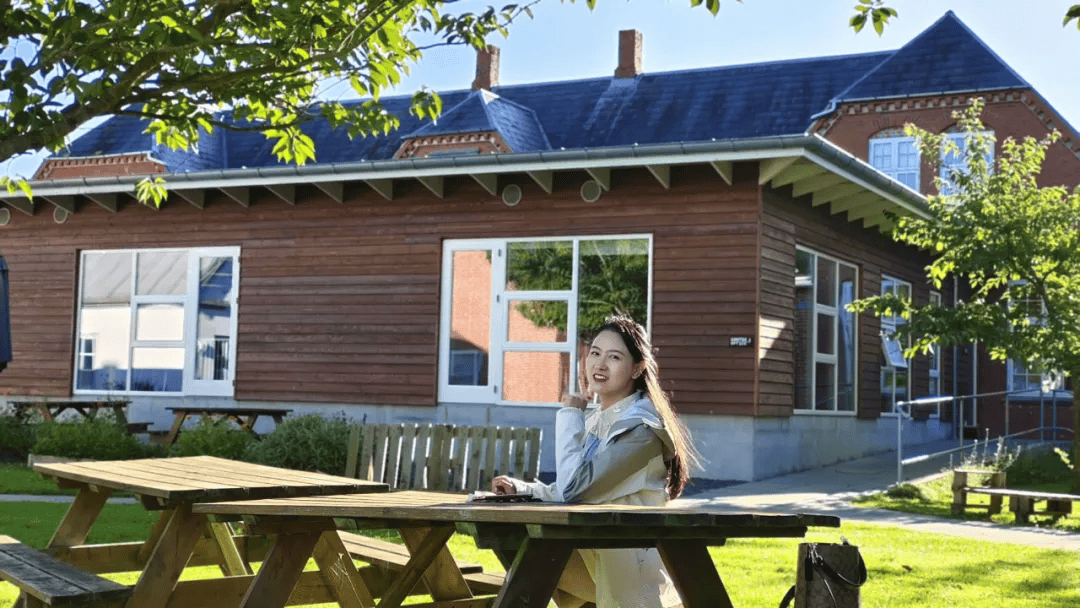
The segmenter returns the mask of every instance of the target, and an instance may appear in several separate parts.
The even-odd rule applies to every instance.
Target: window
[[[1010,359],[1007,363],[1007,390],[1011,392],[1034,391],[1042,393],[1044,387],[1048,390],[1055,390],[1064,388],[1062,374],[1046,373],[1029,369],[1023,362]],[[1012,302],[1014,306],[1021,306],[1027,309],[1027,315],[1029,322],[1033,325],[1041,325],[1045,311],[1042,298],[1037,297]]]
[[[78,320],[80,337],[76,365],[75,391],[79,393],[116,392],[210,395],[232,395],[235,354],[238,248],[97,251],[83,252]]]
[[[880,136],[876,136],[870,140],[869,154],[870,164],[875,168],[914,190],[919,191],[920,167],[920,159],[918,150],[915,145],[915,140],[911,137],[891,135],[902,133],[902,130],[896,129],[885,132]]]
[[[956,146],[956,150],[950,150],[942,155],[940,173],[942,184],[941,193],[947,195],[954,192],[950,176],[954,169],[966,174],[968,170],[965,159],[968,137],[966,133],[957,132],[945,134],[947,141],[951,141]],[[984,157],[988,166],[992,172],[994,161],[994,152],[992,142]],[[987,131],[981,134],[993,138],[993,132]]]
[[[856,363],[857,359],[855,315],[846,308],[858,295],[857,270],[855,266],[808,250],[797,249],[795,291],[795,325],[796,345],[794,357],[796,371],[795,404],[796,411],[831,411],[854,412],[856,405]]]
[[[880,378],[881,385],[882,413],[891,413],[896,411],[896,402],[908,400],[910,392],[910,378],[908,361],[903,356],[904,345],[893,336],[897,329],[906,322],[901,316],[881,316],[882,358]],[[911,300],[911,284],[902,280],[883,275],[881,295],[894,294],[903,299]]]
[[[520,239],[453,240],[444,242],[442,305],[439,369],[439,398],[442,402],[518,404],[558,403],[566,391],[577,386],[577,366],[591,333],[612,313],[626,313],[648,327],[651,292],[651,236],[617,236]]]
[[[928,394],[932,396],[937,396],[942,394],[942,364],[941,349],[940,345],[932,345],[929,352],[929,369]],[[930,291],[930,304],[937,306],[941,306],[942,300],[940,292],[934,291]]]

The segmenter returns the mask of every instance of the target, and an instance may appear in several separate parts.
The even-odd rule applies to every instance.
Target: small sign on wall
[[[729,346],[734,347],[748,347],[752,346],[752,336],[730,336],[729,341]]]

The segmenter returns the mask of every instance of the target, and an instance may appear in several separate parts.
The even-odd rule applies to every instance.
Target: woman
[[[529,494],[544,500],[573,503],[661,506],[680,495],[688,481],[688,467],[698,462],[687,433],[659,386],[658,371],[646,330],[627,316],[610,317],[591,344],[583,366],[587,397],[571,394],[556,415],[556,483],[548,485],[501,476],[493,479],[493,492]],[[554,599],[560,608],[575,608],[591,601],[599,608],[670,608],[682,604],[656,549],[620,549],[616,550],[580,550],[573,555],[559,583]],[[592,396],[599,399],[600,407],[586,414],[585,407]]]

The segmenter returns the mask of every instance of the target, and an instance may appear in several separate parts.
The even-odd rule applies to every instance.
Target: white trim
[[[891,371],[893,375],[893,382],[891,387],[892,403],[889,411],[881,414],[895,414],[897,400],[896,395],[897,391],[896,376],[899,370],[906,374],[905,400],[910,399],[913,383],[911,362],[908,358],[906,368],[902,370],[897,367],[889,365],[881,365],[878,385],[881,389],[885,373]],[[891,293],[897,293],[900,286],[907,286],[908,298],[913,298],[913,288],[912,283],[891,275],[881,274],[881,292],[883,296],[886,292],[887,283],[892,283]],[[907,322],[898,323],[893,316],[887,318],[883,316],[880,321],[883,344],[885,340],[896,341],[895,339],[886,337],[889,332],[886,325],[894,331],[897,326]]]

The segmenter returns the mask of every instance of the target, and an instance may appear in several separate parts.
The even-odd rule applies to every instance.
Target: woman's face
[[[643,369],[645,363],[635,363],[621,335],[616,332],[608,330],[600,333],[592,342],[585,364],[585,368],[589,391],[598,395],[603,407],[607,407],[633,393],[635,376]]]

